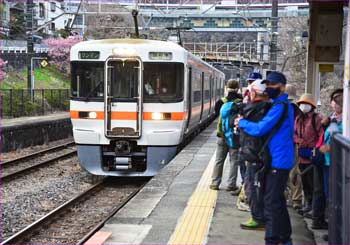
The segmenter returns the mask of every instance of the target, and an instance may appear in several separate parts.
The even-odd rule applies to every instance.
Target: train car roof
[[[76,44],[72,47],[71,52],[77,54],[78,51],[90,51],[100,49],[108,49],[120,46],[142,46],[143,51],[145,51],[145,48],[151,50],[158,51],[153,49],[155,48],[161,51],[167,50],[168,51],[178,52],[182,52],[187,55],[188,54],[194,59],[199,62],[208,67],[210,67],[220,73],[221,71],[191,53],[185,49],[181,46],[173,42],[156,40],[142,39],[103,39],[99,40],[93,40],[80,42]]]
[[[73,46],[75,48],[81,48],[83,49],[89,46],[93,46],[94,48],[98,47],[96,45],[106,46],[123,45],[132,45],[130,46],[139,45],[147,46],[149,45],[153,47],[155,45],[158,47],[167,48],[180,51],[186,51],[184,48],[175,43],[171,42],[155,40],[141,39],[104,39],[100,40],[95,40],[80,42]]]

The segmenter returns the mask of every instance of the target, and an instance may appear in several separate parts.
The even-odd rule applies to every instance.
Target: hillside
[[[47,68],[35,69],[34,72],[34,89],[70,89],[70,78],[65,76],[53,67],[45,67]],[[1,82],[0,87],[2,89],[20,89],[27,88],[27,70],[26,69],[19,71],[10,71],[6,73],[5,79]]]

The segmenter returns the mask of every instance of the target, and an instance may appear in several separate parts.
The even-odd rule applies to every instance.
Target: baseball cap
[[[262,75],[260,73],[256,72],[253,72],[249,74],[247,80],[248,81],[250,81],[258,79],[262,79]]]
[[[274,83],[278,84],[276,83],[286,84],[287,82],[285,75],[283,73],[275,71],[273,71],[269,73],[266,78],[262,83],[271,82],[269,83]]]
[[[266,86],[263,82],[262,84],[263,80],[261,79],[259,79],[255,80],[251,85],[250,83],[249,90],[250,92],[252,89],[256,91],[257,93],[261,94],[265,91],[266,87]]]

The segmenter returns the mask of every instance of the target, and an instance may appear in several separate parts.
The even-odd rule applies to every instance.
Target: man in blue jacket
[[[288,179],[289,172],[293,165],[294,156],[293,147],[294,122],[293,109],[288,100],[288,95],[284,93],[286,86],[286,78],[281,72],[271,72],[267,77],[265,81],[266,87],[265,91],[271,99],[272,107],[265,116],[258,122],[254,122],[240,118],[236,120],[239,128],[249,135],[257,137],[267,136],[277,125],[281,117],[284,117],[279,127],[274,133],[268,142],[267,147],[271,157],[270,167],[266,174],[264,197],[264,213],[266,221],[265,228],[266,226],[265,240],[266,244],[291,244],[291,225],[284,194]]]

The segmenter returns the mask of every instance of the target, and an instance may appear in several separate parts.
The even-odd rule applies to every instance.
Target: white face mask
[[[299,106],[300,110],[304,113],[307,113],[311,111],[312,110],[312,106],[309,104],[300,104]]]

